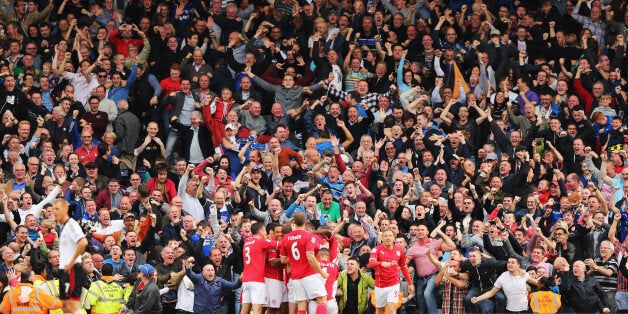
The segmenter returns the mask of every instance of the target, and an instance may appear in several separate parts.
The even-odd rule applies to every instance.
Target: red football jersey
[[[264,283],[265,267],[266,263],[261,262],[266,260],[266,253],[267,249],[277,245],[277,241],[272,241],[264,239],[260,239],[253,237],[249,237],[245,242],[243,248],[243,256],[244,266],[242,282],[259,282]]]
[[[391,266],[386,268],[380,265],[380,266],[375,267],[375,285],[380,288],[389,287],[400,283],[399,278],[399,274],[406,261],[404,252],[399,246],[393,246],[391,250],[386,248],[381,243],[371,250],[370,260],[381,262],[392,262]]]
[[[339,269],[338,264],[333,261],[323,261],[319,260],[319,263],[322,269],[329,275],[326,280],[325,285],[327,293],[327,300],[331,300],[335,298],[335,294],[337,286],[337,279],[339,275]]]
[[[280,255],[283,257],[288,257],[291,270],[291,279],[299,279],[318,273],[315,269],[311,267],[308,262],[306,254],[309,253],[314,253],[316,249],[316,241],[310,232],[303,230],[294,230],[283,237],[281,247]]]
[[[281,264],[277,266],[273,266],[270,264],[270,260],[276,259],[280,258],[280,244],[278,241],[277,245],[267,248],[267,256],[264,277],[267,278],[274,279],[283,281],[283,277],[285,265]]]

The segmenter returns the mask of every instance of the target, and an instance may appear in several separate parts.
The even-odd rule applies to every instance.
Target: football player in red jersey
[[[396,307],[399,299],[400,287],[400,282],[398,274],[400,270],[408,283],[408,290],[409,294],[414,294],[414,286],[407,267],[403,249],[394,245],[395,235],[391,230],[387,230],[382,233],[382,244],[378,245],[372,249],[368,265],[375,270],[375,293],[377,313],[384,314],[388,307],[388,313],[396,313]]]
[[[316,299],[318,304],[316,311],[317,314],[326,314],[327,292],[325,288],[325,280],[329,275],[324,272],[315,256],[316,245],[316,241],[313,235],[305,230],[306,217],[304,213],[299,212],[294,215],[293,220],[293,231],[283,237],[281,247],[281,254],[282,263],[290,265],[291,270],[292,286],[298,305],[298,314],[306,314],[307,310],[307,301],[311,299]]]
[[[242,278],[242,304],[241,313],[250,313],[252,307],[254,314],[261,314],[263,311],[263,307],[266,303],[266,297],[267,297],[264,277],[266,264],[259,262],[266,259],[267,250],[277,246],[277,241],[266,240],[266,230],[264,224],[260,222],[256,222],[251,227],[252,236],[246,239],[243,248],[243,258],[244,266]]]

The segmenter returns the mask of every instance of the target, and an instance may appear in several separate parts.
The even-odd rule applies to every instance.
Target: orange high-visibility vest
[[[43,314],[48,313],[48,310],[59,309],[61,308],[61,302],[46,293],[41,289],[37,288],[29,283],[21,283],[6,293],[0,305],[0,313],[24,313]]]
[[[557,313],[561,306],[560,295],[555,293],[551,291],[540,291],[532,293],[528,296],[530,302],[530,306],[532,313],[539,314],[550,314]]]

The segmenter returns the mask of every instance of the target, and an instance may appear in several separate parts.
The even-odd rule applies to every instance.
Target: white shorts
[[[398,304],[399,300],[400,285],[399,284],[392,286],[383,288],[375,287],[375,302],[377,308],[381,308],[386,307],[387,303],[393,303]]]
[[[288,302],[291,303],[297,303],[296,297],[295,296],[293,283],[292,279],[289,279],[286,287],[287,289]]]
[[[242,285],[242,291],[241,293],[242,303],[255,304],[259,304],[266,305],[266,291],[265,284],[260,282],[243,282]]]
[[[296,301],[305,301],[316,298],[321,297],[326,297],[327,295],[325,284],[325,279],[318,273],[299,279],[292,279],[292,285],[295,295]]]
[[[288,302],[288,295],[285,283],[280,280],[268,278],[265,278],[266,291],[267,295],[267,305],[269,308],[278,309],[281,305],[282,302]]]

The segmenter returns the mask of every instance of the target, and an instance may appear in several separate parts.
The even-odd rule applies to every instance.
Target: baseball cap
[[[324,148],[323,155],[328,156],[333,156],[334,154],[333,150],[330,148],[326,148],[325,150]]]
[[[138,270],[143,274],[147,276],[152,276],[154,273],[154,268],[152,265],[148,264],[143,264],[138,267]]]
[[[257,172],[261,172],[260,168],[256,167],[254,167],[250,169],[250,173]]]
[[[496,154],[493,152],[489,152],[491,153],[488,153],[485,159],[488,160],[497,160],[498,158]]]
[[[123,220],[127,220],[125,219],[130,218],[136,219],[135,215],[132,213],[127,213],[123,215]]]
[[[85,168],[92,169],[97,168],[98,166],[98,164],[94,162],[88,162],[85,166]]]
[[[236,125],[230,123],[226,125],[225,128],[226,129],[236,130],[238,129]]]

